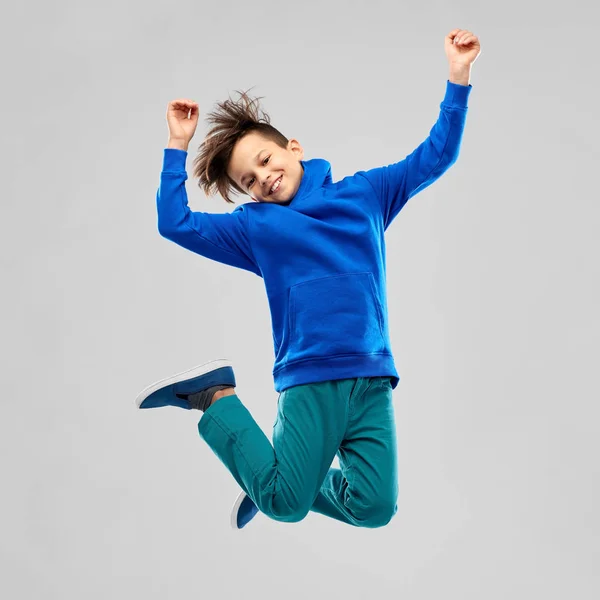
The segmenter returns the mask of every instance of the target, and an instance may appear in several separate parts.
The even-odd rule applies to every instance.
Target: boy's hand
[[[472,65],[480,54],[481,50],[479,39],[468,30],[455,29],[448,34],[445,39],[445,49],[450,65],[468,67]]]
[[[197,103],[192,100],[186,99],[179,99],[171,101],[168,105],[167,114],[167,120],[169,131],[169,147],[187,150],[188,145],[194,134],[198,123],[199,107]]]

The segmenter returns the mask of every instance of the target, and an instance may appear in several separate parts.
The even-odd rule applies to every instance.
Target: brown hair
[[[237,185],[235,181],[228,176],[227,171],[231,155],[236,142],[251,132],[257,132],[265,138],[283,148],[287,147],[288,139],[270,124],[270,117],[261,110],[258,105],[259,98],[251,99],[246,92],[236,91],[241,97],[235,102],[231,99],[217,104],[217,109],[207,114],[206,121],[213,126],[200,146],[194,162],[193,176],[199,179],[198,185],[208,197],[217,192],[229,203],[235,203],[229,196],[229,191],[233,189],[241,194],[248,193]]]

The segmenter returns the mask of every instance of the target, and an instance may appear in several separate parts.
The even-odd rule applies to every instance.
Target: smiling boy
[[[276,142],[266,139],[258,133],[252,132],[240,139],[237,143],[231,155],[228,172],[230,177],[240,185],[257,202],[267,202],[288,205],[298,192],[304,171],[302,164],[304,153],[298,141],[294,139],[290,140],[285,149],[281,148]],[[255,167],[259,169],[265,168],[265,172],[257,175],[253,174]]]
[[[171,405],[203,411],[198,431],[243,489],[232,510],[232,527],[242,528],[260,511],[279,522],[299,522],[311,511],[360,527],[382,527],[396,514],[398,489],[395,422],[392,393],[399,380],[390,346],[387,312],[385,231],[409,199],[439,178],[457,160],[466,119],[471,66],[480,53],[479,40],[469,31],[455,29],[444,40],[451,71],[438,119],[426,140],[401,162],[357,173],[334,184],[329,161],[317,158],[305,162],[303,149],[297,139],[287,139],[258,111],[257,101],[242,93],[239,102],[225,101],[208,118],[212,126],[194,162],[194,174],[207,195],[217,192],[229,203],[231,190],[250,196],[253,200],[224,215],[190,211],[185,188],[187,148],[198,124],[198,104],[186,98],[170,102],[167,114],[170,136],[164,155],[160,186],[157,194],[158,228],[162,236],[204,257],[256,273],[264,282],[271,314],[275,360],[272,377],[279,396],[272,445],[236,394],[233,367],[227,360],[217,360],[160,381],[145,389],[136,399],[140,409]],[[330,467],[337,453],[341,469]]]

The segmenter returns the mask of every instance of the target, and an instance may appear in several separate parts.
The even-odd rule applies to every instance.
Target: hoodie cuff
[[[188,153],[185,151],[173,148],[164,148],[162,171],[185,171],[186,160]]]
[[[444,104],[456,107],[468,107],[468,99],[472,89],[472,85],[465,86],[453,83],[447,80],[446,93],[442,104]]]

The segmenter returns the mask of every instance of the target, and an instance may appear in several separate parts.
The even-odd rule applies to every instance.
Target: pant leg
[[[276,520],[292,522],[302,520],[310,511],[345,434],[348,417],[348,398],[356,380],[349,379],[296,386],[280,393],[276,421],[273,428],[273,445],[236,395],[222,397],[206,410],[198,425],[200,435],[229,470],[240,486],[250,497],[261,512]]]
[[[398,484],[397,469],[397,446],[394,410],[390,378],[361,378],[349,401],[348,428],[339,449],[340,469],[330,468],[311,510],[349,524],[362,527],[379,527],[387,525],[397,511]]]

